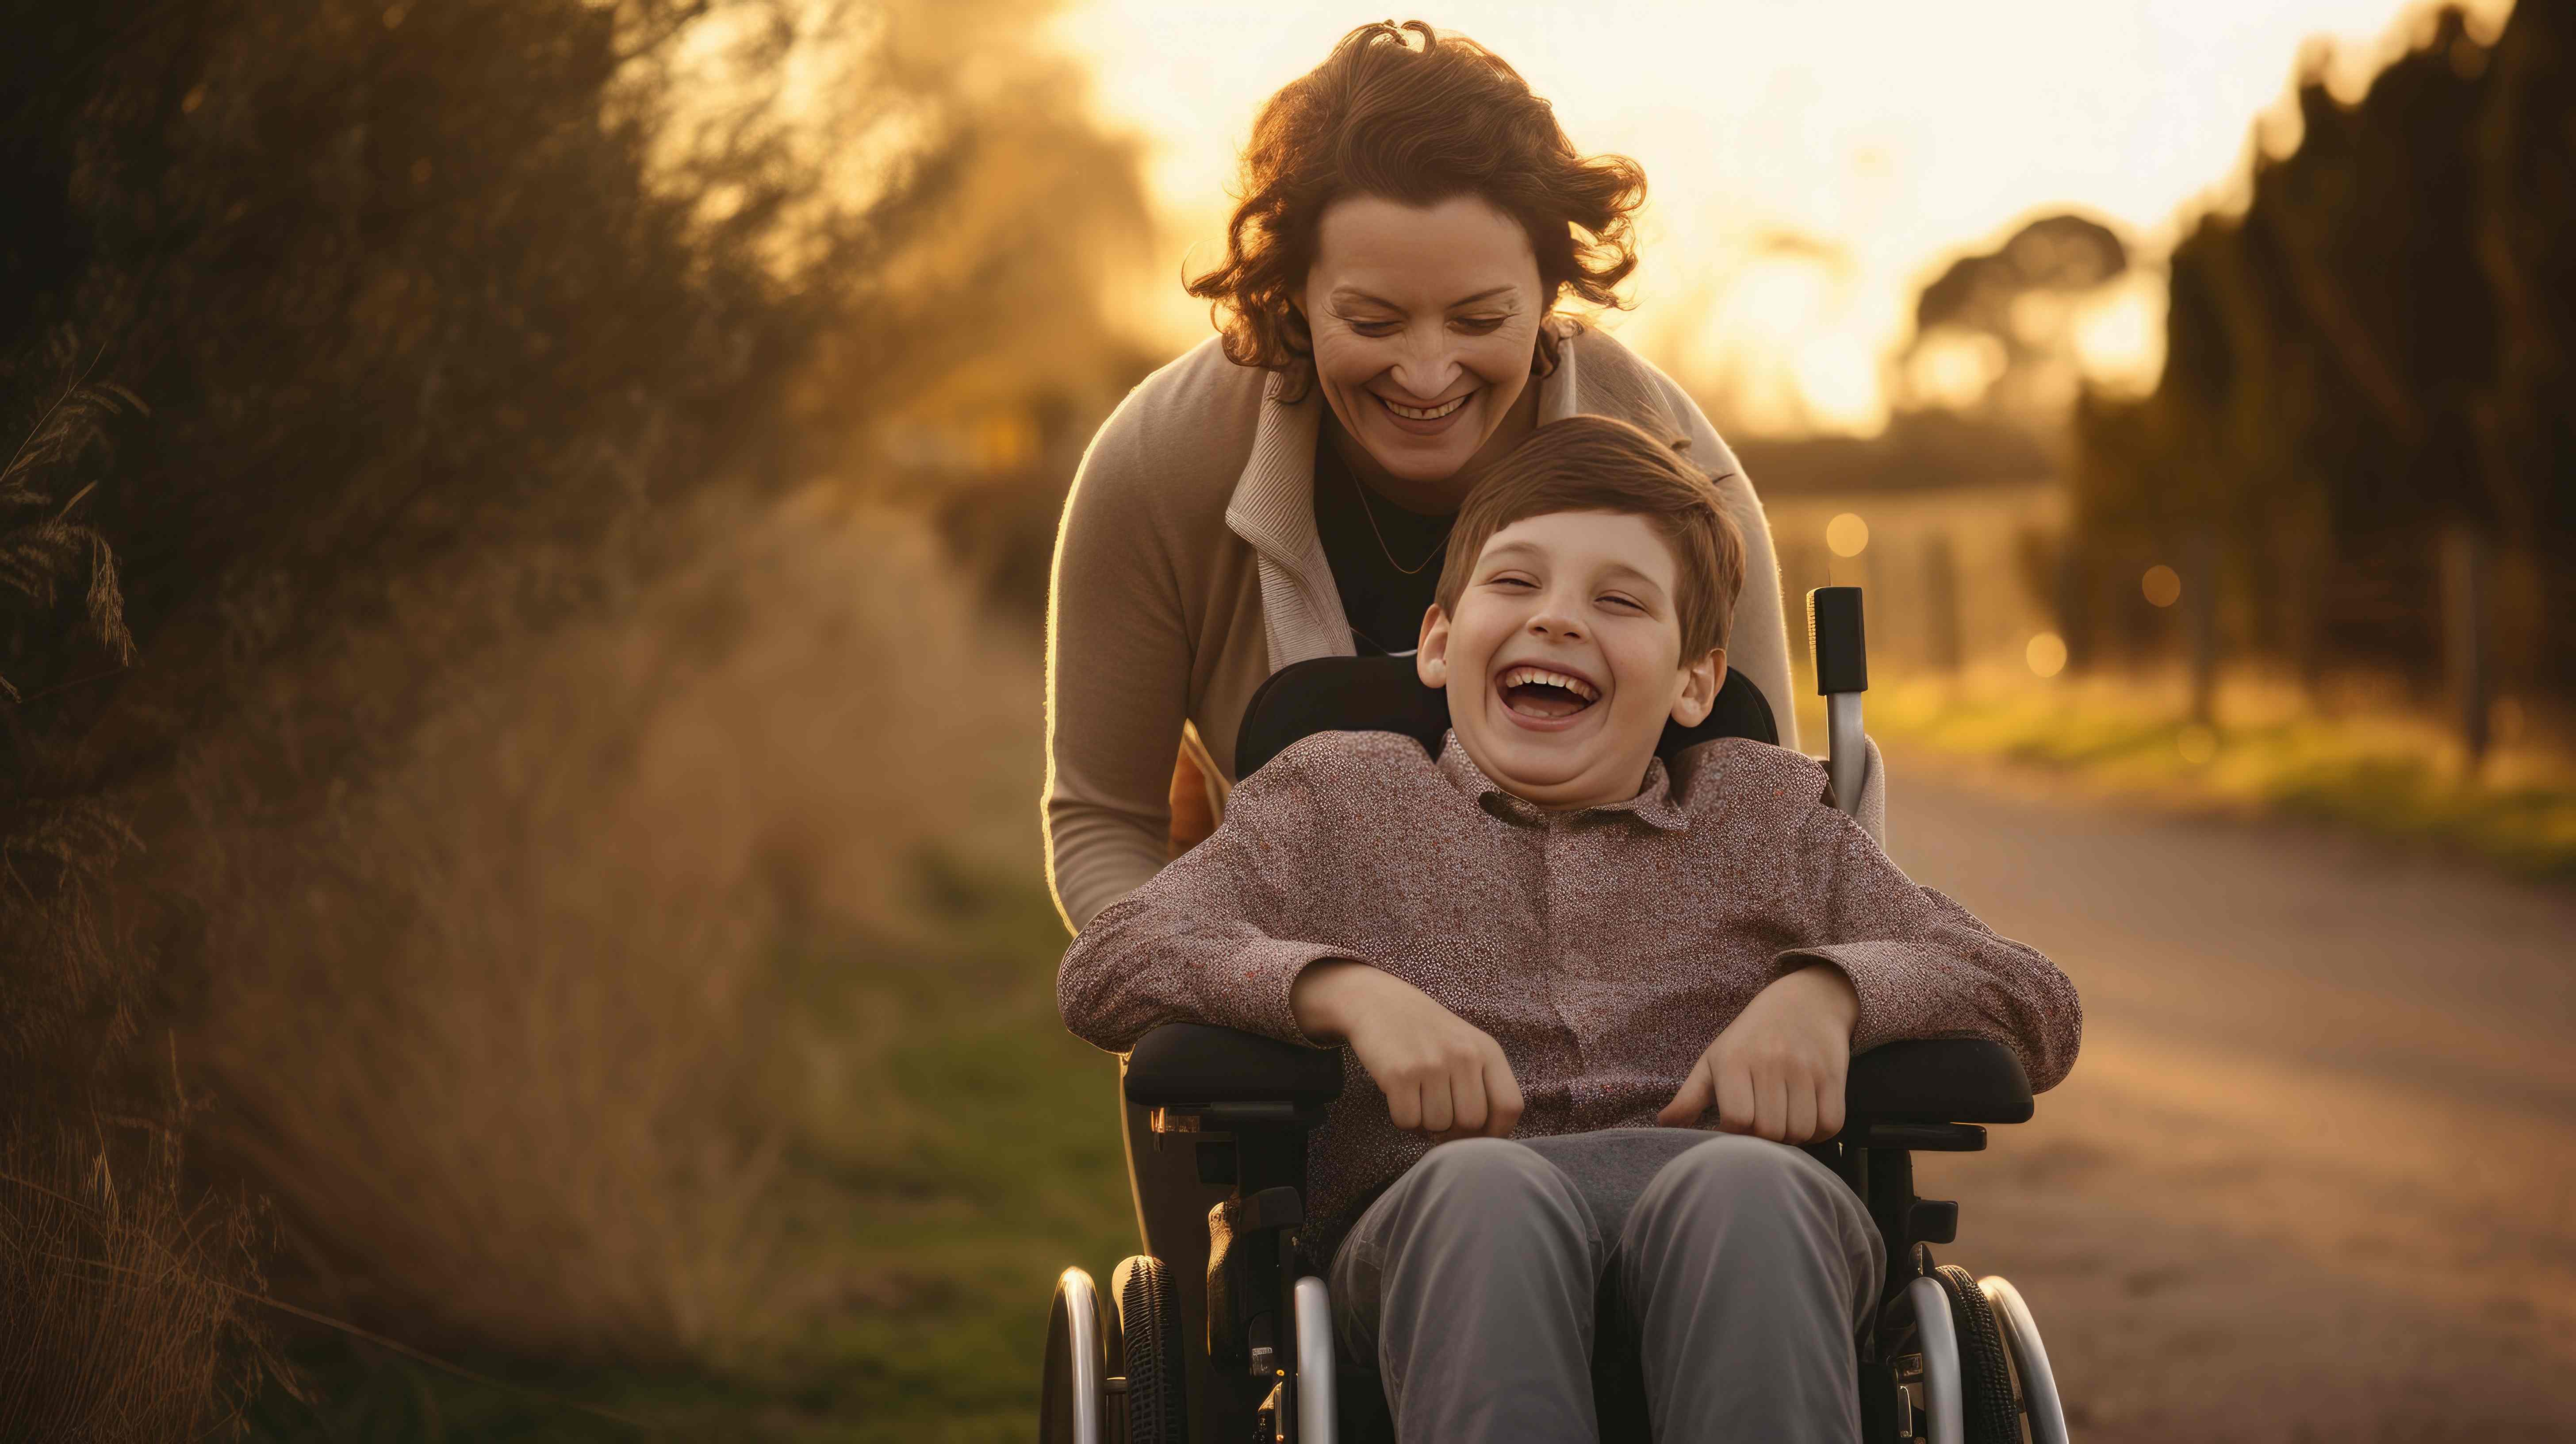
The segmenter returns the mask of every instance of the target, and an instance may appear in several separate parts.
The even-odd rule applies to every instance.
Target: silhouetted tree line
[[[403,750],[414,723],[510,640],[611,608],[694,544],[692,507],[710,495],[770,492],[866,455],[872,425],[976,367],[975,338],[1050,303],[1010,204],[1031,190],[1011,176],[1061,163],[1111,208],[1137,205],[1128,155],[1080,122],[1070,92],[1011,88],[992,63],[1035,15],[1017,0],[614,0],[8,0],[0,14],[0,456],[0,647],[0,1236],[0,1435],[38,1437],[71,1418],[90,1439],[200,1437],[252,1349],[223,1289],[257,1282],[239,1211],[189,1204],[169,1147],[193,1104],[170,1038],[185,1032],[207,912],[233,903],[167,885],[216,828],[325,808]],[[167,1229],[146,1243],[189,1265],[126,1285],[95,1269],[116,1219]],[[169,780],[210,737],[226,739],[228,817],[197,816]],[[837,36],[844,74],[818,98],[784,89],[791,50]],[[181,1337],[158,1353],[101,1336],[104,1318],[163,1318]],[[108,1294],[194,1282],[219,1303],[192,1312]],[[42,1192],[77,1237],[35,1236],[15,1208]],[[713,88],[690,43],[721,38],[731,83]],[[1071,239],[1093,230],[1060,195],[1045,217]],[[147,1180],[173,1206],[155,1214],[119,1197]],[[155,1159],[110,1181],[93,1160]]]
[[[2487,603],[2500,657],[2516,685],[2576,696],[2576,345],[2576,6],[2522,3],[2490,46],[2448,10],[2350,106],[2312,74],[2296,92],[2304,135],[2288,155],[2257,157],[2247,209],[2205,215],[2172,255],[2167,365],[2153,394],[2136,402],[2087,397],[2078,410],[2078,517],[2063,603],[2078,656],[2139,641],[2152,614],[2137,601],[2138,570],[2154,560],[2183,565],[2192,585],[2217,594],[2228,646],[2283,658],[2308,674],[2355,663],[2432,682],[2444,669],[2443,536],[2494,562]]]

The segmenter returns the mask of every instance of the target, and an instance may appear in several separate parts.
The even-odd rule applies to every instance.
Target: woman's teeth
[[[1466,394],[1438,406],[1428,409],[1405,406],[1381,396],[1377,398],[1394,414],[1407,419],[1422,420],[1438,419],[1453,413],[1469,399]]]

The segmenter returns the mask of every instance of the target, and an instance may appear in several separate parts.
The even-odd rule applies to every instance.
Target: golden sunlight
[[[1942,402],[1982,395],[1994,362],[1976,350],[1919,351],[1900,369],[1917,291],[1956,258],[1990,248],[2033,217],[2071,211],[2118,228],[2146,266],[2061,316],[2085,375],[2114,390],[2143,390],[2160,367],[2161,257],[2178,220],[2241,171],[2256,116],[2279,114],[2303,49],[2324,38],[2339,85],[2358,84],[2425,13],[2409,0],[2097,0],[1991,0],[1964,6],[1641,0],[1605,7],[1496,2],[1450,4],[1424,17],[1492,46],[1551,101],[1578,147],[1636,157],[1651,179],[1632,311],[1604,321],[1751,432],[1876,431],[1885,421],[1891,392]],[[1142,137],[1165,236],[1141,290],[1121,305],[1157,348],[1174,351],[1209,334],[1206,307],[1183,296],[1174,277],[1220,256],[1237,153],[1260,101],[1321,59],[1341,33],[1388,13],[1334,0],[1288,0],[1212,19],[1207,7],[1168,0],[1079,0],[1055,25],[1058,41],[1090,68],[1103,111]],[[2481,31],[2499,26],[2511,0],[2471,0]]]

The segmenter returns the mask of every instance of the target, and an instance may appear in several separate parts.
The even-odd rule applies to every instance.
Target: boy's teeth
[[[1502,681],[1505,687],[1534,684],[1551,685],[1567,690],[1587,702],[1597,700],[1597,691],[1579,678],[1533,667],[1518,667],[1507,672]]]

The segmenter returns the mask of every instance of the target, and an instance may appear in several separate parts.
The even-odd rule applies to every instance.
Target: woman
[[[1512,68],[1473,42],[1412,22],[1361,26],[1320,67],[1272,96],[1256,121],[1225,262],[1188,287],[1211,302],[1222,333],[1146,379],[1104,424],[1082,461],[1060,530],[1050,602],[1047,827],[1050,884],[1076,931],[1209,830],[1232,777],[1234,737],[1251,694],[1272,671],[1312,656],[1412,650],[1452,515],[1485,468],[1539,423],[1580,412],[1621,417],[1666,441],[1715,479],[1748,544],[1747,577],[1728,657],[1764,693],[1789,745],[1796,744],[1776,568],[1760,506],[1723,441],[1680,388],[1614,340],[1555,314],[1564,296],[1604,306],[1636,264],[1629,217],[1644,201],[1643,173],[1625,157],[1582,157]]]

